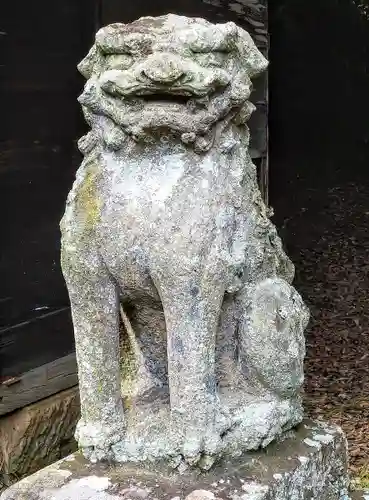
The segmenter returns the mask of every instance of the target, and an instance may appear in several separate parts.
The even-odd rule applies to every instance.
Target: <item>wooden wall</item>
[[[0,262],[0,381],[61,357],[73,350],[73,336],[69,314],[68,299],[59,264],[59,224],[67,193],[72,183],[80,158],[75,148],[75,140],[83,133],[84,125],[76,98],[84,82],[75,66],[88,49],[93,39],[95,28],[94,2],[82,0],[31,1],[13,0],[1,9],[0,27],[2,48],[0,94],[2,113],[0,140],[0,223],[1,237]]]

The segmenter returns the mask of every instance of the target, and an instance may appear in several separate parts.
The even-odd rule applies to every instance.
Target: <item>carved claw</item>
[[[204,432],[198,429],[191,428],[185,435],[183,444],[181,449],[181,453],[185,462],[191,466],[195,466],[196,465],[203,469],[207,470],[214,463],[215,457],[221,452],[222,444],[220,434],[215,429]]]
[[[192,423],[190,425],[183,423],[182,444],[180,448],[180,452],[185,462],[191,466],[197,466],[204,470],[209,469],[214,462],[216,456],[219,456],[222,452],[223,445],[221,436],[225,432],[232,426],[232,422],[227,412],[216,403],[209,404],[209,416],[196,424]]]

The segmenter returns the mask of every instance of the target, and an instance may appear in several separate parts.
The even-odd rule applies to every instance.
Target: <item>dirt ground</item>
[[[350,458],[350,471],[353,477],[359,477],[362,486],[369,487],[369,258],[369,177],[363,161],[362,166],[321,164],[321,170],[294,177],[291,169],[290,180],[283,179],[284,190],[275,196],[276,221],[288,252],[296,267],[295,285],[310,308],[311,318],[306,337],[307,346],[305,396],[305,406],[308,415],[313,418],[328,420],[342,426],[348,438]],[[307,168],[300,167],[299,172],[308,172]]]
[[[311,309],[311,320],[306,334],[307,352],[306,363],[305,406],[309,416],[332,421],[342,426],[348,438],[351,477],[360,477],[360,485],[369,489],[369,220],[369,148],[368,117],[369,103],[368,84],[369,24],[351,0],[316,2],[300,0],[284,0],[270,3],[271,52],[270,83],[271,204],[275,210],[275,220],[288,252],[296,267],[295,285]]]

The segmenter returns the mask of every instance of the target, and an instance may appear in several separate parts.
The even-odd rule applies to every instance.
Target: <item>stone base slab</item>
[[[222,499],[239,500],[349,500],[347,468],[347,445],[345,437],[340,428],[322,423],[306,421],[295,430],[288,433],[281,442],[270,445],[265,451],[248,453],[236,459],[222,459],[207,474],[192,470],[185,470],[177,473],[159,464],[154,466],[140,465],[116,465],[90,464],[78,452],[26,478],[9,488],[0,496],[0,500],[70,500],[74,499],[83,500],[218,500]]]
[[[280,399],[271,397],[266,401],[261,398],[233,388],[225,386],[218,388],[219,404],[229,420],[228,425],[224,427],[224,417],[215,422],[215,428],[218,435],[222,435],[222,452],[229,456],[239,453],[266,447],[276,438],[300,423],[303,418],[303,410],[300,398]],[[168,388],[156,388],[146,391],[145,397],[130,398],[130,408],[125,411],[127,422],[134,422],[134,425],[128,425],[126,438],[112,446],[114,462],[125,463],[130,462],[135,463],[144,461],[164,460],[168,457],[177,457],[178,466],[181,462],[180,450],[181,446],[181,436],[178,431],[171,428],[171,420]]]

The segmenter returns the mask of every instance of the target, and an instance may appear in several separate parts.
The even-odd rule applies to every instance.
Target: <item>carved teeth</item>
[[[186,132],[181,135],[181,140],[186,144],[194,143],[196,139],[196,134],[193,132]]]

